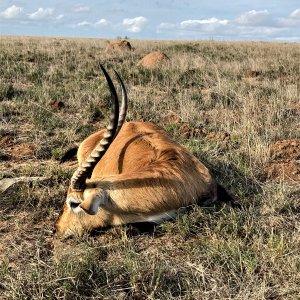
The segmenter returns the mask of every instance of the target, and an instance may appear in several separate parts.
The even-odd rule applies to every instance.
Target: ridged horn
[[[119,116],[118,122],[118,126],[116,131],[115,136],[116,137],[123,125],[125,121],[127,112],[127,107],[128,99],[126,89],[124,84],[121,78],[118,73],[114,70],[116,76],[118,80],[119,84],[121,88],[122,94],[122,101]]]
[[[94,168],[103,156],[109,147],[112,142],[118,127],[119,111],[118,97],[113,83],[110,77],[102,65],[100,66],[104,74],[110,90],[112,101],[110,120],[103,138],[93,150],[86,160],[81,163],[81,164],[74,173],[72,177],[70,186],[73,191],[84,191],[86,184],[86,179],[90,177],[92,173]]]

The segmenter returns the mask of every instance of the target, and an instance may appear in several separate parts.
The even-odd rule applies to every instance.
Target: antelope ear
[[[84,198],[84,199],[79,206],[87,213],[91,215],[95,215],[98,212],[100,205],[104,203],[107,196],[107,193],[104,191],[98,192],[94,191],[90,193],[84,193],[86,194]]]

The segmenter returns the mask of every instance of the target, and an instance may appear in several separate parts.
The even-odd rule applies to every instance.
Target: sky
[[[88,1],[60,0],[34,0],[30,1],[20,0],[0,0],[0,35],[7,35],[46,36],[69,37],[85,37],[106,38],[127,37],[135,39],[168,40],[201,40],[205,39],[224,40],[252,40],[275,41],[300,41],[300,0],[242,0],[238,1],[226,0],[158,0],[154,1],[148,0],[92,0]]]

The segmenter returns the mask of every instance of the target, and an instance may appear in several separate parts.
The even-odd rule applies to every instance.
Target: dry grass
[[[275,299],[300,299],[300,266],[299,145],[300,134],[299,81],[299,44],[200,42],[153,42],[131,41],[135,51],[123,53],[105,53],[106,42],[101,40],[21,38],[1,38],[0,42],[0,114],[1,118],[0,157],[1,177],[32,176],[52,176],[52,185],[23,186],[8,194],[2,194],[0,204],[0,299]],[[62,206],[70,177],[75,167],[75,162],[59,164],[59,160],[65,151],[91,133],[104,126],[110,96],[99,68],[99,63],[117,69],[127,85],[130,99],[128,120],[149,120],[161,125],[178,141],[183,144],[210,167],[221,183],[240,198],[244,208],[238,212],[226,206],[219,207],[195,208],[175,221],[165,223],[148,234],[137,234],[129,227],[115,228],[79,239],[60,241],[52,238],[51,229],[57,213]],[[162,50],[170,59],[167,65],[149,70],[135,65],[148,52]],[[62,100],[64,107],[51,104]]]

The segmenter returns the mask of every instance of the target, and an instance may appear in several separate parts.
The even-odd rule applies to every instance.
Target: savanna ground
[[[45,176],[51,178],[49,182],[22,185],[0,195],[0,299],[275,299],[300,299],[300,166],[299,44],[244,42],[153,42],[131,41],[135,51],[108,53],[104,51],[106,44],[104,40],[92,39],[83,40],[51,38],[13,38],[1,37],[0,42],[0,114],[1,118],[0,161],[1,178],[25,176]],[[165,128],[174,139],[185,146],[209,167],[221,183],[241,201],[243,207],[240,211],[225,205],[214,207],[194,207],[190,213],[181,215],[173,222],[166,222],[148,234],[137,233],[128,226],[109,229],[100,233],[63,241],[53,238],[51,229],[64,200],[71,175],[76,166],[76,160],[60,163],[61,158],[67,150],[107,123],[109,92],[98,63],[104,64],[108,71],[117,69],[127,86],[130,101],[127,120],[145,120],[154,122]],[[171,60],[160,67],[149,70],[135,64],[144,56],[153,50],[163,50]]]

